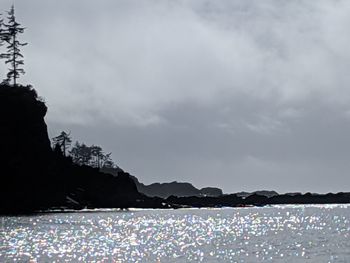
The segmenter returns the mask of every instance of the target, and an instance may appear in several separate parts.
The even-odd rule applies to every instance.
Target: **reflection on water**
[[[285,262],[305,262],[306,258],[313,262],[350,262],[350,205],[326,205],[324,206],[279,206],[263,208],[162,210],[142,210],[125,212],[111,211],[45,214],[34,216],[12,217],[2,217],[0,230],[0,262],[29,262],[84,262],[89,261],[112,262],[188,262],[192,261],[215,262],[262,262],[266,261]]]

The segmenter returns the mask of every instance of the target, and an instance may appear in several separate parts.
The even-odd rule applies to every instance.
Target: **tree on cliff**
[[[93,146],[88,146],[83,143],[76,142],[69,153],[72,158],[73,162],[80,165],[88,165],[97,168],[112,168],[116,166],[111,158],[111,153],[105,154],[100,146],[92,145]]]
[[[4,44],[4,41],[8,38],[8,34],[6,34],[6,32],[4,28],[3,27],[3,23],[4,21],[1,17],[0,19],[0,46],[1,48]],[[0,58],[3,58],[3,56],[4,55],[0,54]],[[0,16],[2,15],[1,13]]]
[[[103,165],[102,164],[104,154],[101,147],[99,146],[92,145],[90,148],[91,149],[92,163],[93,166],[99,168]]]
[[[21,67],[24,63],[23,59],[23,55],[21,54],[20,47],[27,45],[27,43],[21,43],[18,39],[18,34],[23,33],[24,29],[16,20],[14,7],[13,5],[8,13],[8,23],[3,23],[4,27],[2,34],[2,39],[8,43],[7,52],[1,54],[0,57],[6,59],[5,63],[11,65],[7,74],[7,78],[3,81],[9,83],[13,80],[13,86],[17,86],[17,80],[21,75],[25,74],[25,70]]]
[[[112,153],[109,153],[105,155],[102,158],[102,167],[109,168],[114,168],[115,166],[115,164],[112,159],[111,156]]]
[[[70,146],[72,141],[70,136],[70,132],[68,135],[66,132],[62,131],[59,135],[53,138],[52,138],[54,146],[55,147],[59,147],[61,150],[64,156],[66,156],[66,152]]]
[[[72,158],[74,163],[76,163],[80,165],[89,165],[92,157],[91,151],[91,147],[86,146],[84,143],[80,144],[79,142],[76,142],[73,148],[71,149],[70,154]]]

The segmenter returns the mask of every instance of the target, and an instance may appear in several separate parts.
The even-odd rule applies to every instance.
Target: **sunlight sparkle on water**
[[[165,262],[172,261],[187,262],[191,261],[253,262],[276,261],[303,262],[307,259],[311,259],[315,262],[350,262],[350,205],[334,205],[332,206],[283,206],[263,208],[165,210],[146,210],[123,212],[93,212],[44,214],[36,216],[10,217],[2,217],[0,240],[0,262],[10,261],[53,262],[101,261],[106,262]]]

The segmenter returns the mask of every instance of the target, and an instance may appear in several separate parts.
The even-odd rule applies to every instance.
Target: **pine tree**
[[[101,147],[99,146],[92,145],[91,147],[90,145],[91,152],[92,158],[93,156],[93,161],[92,165],[97,168],[101,168],[102,164],[102,159],[103,161],[104,154]]]
[[[91,147],[87,146],[83,143],[81,144],[78,142],[77,141],[72,149],[71,148],[70,154],[72,158],[74,163],[81,165],[89,165],[91,161],[92,157],[91,151]]]
[[[0,47],[2,46],[5,39],[5,35],[6,37],[3,27],[3,20],[4,19],[0,18]],[[1,17],[3,15],[1,14],[0,14]]]
[[[59,135],[53,138],[52,138],[54,146],[55,147],[60,147],[62,152],[65,157],[66,155],[66,153],[71,144],[72,140],[71,141],[70,132],[68,135],[66,132],[62,131]]]
[[[1,48],[4,44],[4,42],[8,40],[8,34],[5,29],[4,26],[4,21],[2,17],[0,19],[0,46]],[[4,54],[0,54],[0,59],[3,58],[5,58]],[[8,82],[5,80],[3,80],[2,84],[6,84]],[[3,15],[1,14],[0,14],[1,17]]]
[[[0,19],[0,46],[1,48],[4,44],[4,42],[7,38],[7,35],[3,27],[4,23],[4,20],[1,18]],[[3,56],[4,55],[0,54],[0,58],[3,58]],[[0,16],[2,16],[2,14],[0,14]]]
[[[20,76],[20,74],[25,74],[25,70],[21,67],[24,63],[23,59],[23,55],[21,54],[20,47],[27,45],[27,43],[22,43],[18,41],[18,34],[23,33],[25,28],[21,27],[21,25],[16,20],[14,7],[13,4],[8,14],[8,23],[3,24],[4,28],[2,34],[3,40],[5,40],[8,44],[7,48],[7,52],[0,55],[0,57],[6,59],[5,63],[10,65],[9,72],[7,73],[7,77],[4,81],[8,83],[12,80],[15,87],[17,84],[17,80]]]

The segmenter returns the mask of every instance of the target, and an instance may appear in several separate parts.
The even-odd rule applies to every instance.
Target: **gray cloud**
[[[112,154],[119,164],[145,182],[179,180],[192,182],[198,186],[210,185],[222,187],[226,192],[267,188],[282,191],[337,191],[349,189],[350,125],[350,75],[348,71],[350,64],[350,38],[348,32],[350,21],[350,4],[347,0],[292,1],[196,0],[159,1],[155,0],[135,1],[83,1],[23,0],[16,3],[18,18],[27,28],[24,38],[31,44],[25,50],[27,74],[22,82],[32,83],[47,101],[49,108],[47,119],[52,135],[62,129],[71,130],[76,139],[101,145]],[[5,10],[11,1],[1,0],[1,8]]]

